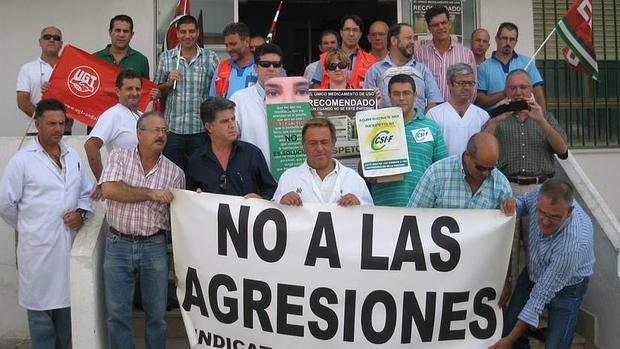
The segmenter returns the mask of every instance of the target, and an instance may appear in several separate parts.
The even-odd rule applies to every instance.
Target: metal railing
[[[570,68],[560,52],[565,45],[556,33],[537,57],[537,66],[545,81],[545,93],[548,111],[552,112],[567,132],[570,148],[620,147],[620,116],[618,112],[618,101],[620,94],[620,76],[619,35],[620,25],[618,17],[620,13],[620,3],[616,0],[592,0],[594,41],[599,70],[598,81],[594,80],[589,76]],[[538,47],[560,19],[571,4],[573,0],[533,0],[534,18],[535,46]]]

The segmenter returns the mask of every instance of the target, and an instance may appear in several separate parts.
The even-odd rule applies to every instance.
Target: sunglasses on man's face
[[[348,67],[347,63],[341,62],[336,63],[332,62],[327,65],[327,69],[331,71],[335,71],[337,67],[338,68],[342,70]]]
[[[280,61],[266,61],[262,60],[256,62],[257,65],[263,68],[268,68],[271,66],[275,67],[273,68],[278,68],[282,67],[282,62]]]
[[[50,40],[52,39],[56,41],[61,41],[62,39],[61,35],[45,34],[40,37],[44,40]]]

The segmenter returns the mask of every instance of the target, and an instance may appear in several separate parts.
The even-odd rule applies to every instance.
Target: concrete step
[[[586,342],[585,338],[580,335],[576,333],[573,339],[572,346],[571,344],[571,349],[586,349]],[[530,343],[531,349],[545,349],[545,345],[544,342],[542,342],[534,338],[530,338]],[[552,348],[548,348],[546,349],[550,349]]]

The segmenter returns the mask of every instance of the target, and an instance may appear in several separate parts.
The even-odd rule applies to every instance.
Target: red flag
[[[176,22],[183,16],[190,14],[190,0],[179,0],[175,10],[174,17],[171,21],[164,40],[162,49],[163,51],[171,49],[178,45],[178,40],[176,32]]]
[[[63,50],[61,56],[56,64],[49,80],[50,87],[44,94],[42,98],[55,98],[63,102],[66,106],[68,116],[89,126],[94,126],[99,116],[107,109],[118,103],[115,87],[116,77],[122,68],[98,58],[71,45],[67,45]],[[145,110],[150,101],[149,93],[157,84],[142,78],[142,93],[138,108],[141,112]]]
[[[591,0],[575,0],[569,8],[564,16],[558,23],[557,27],[558,33],[564,40],[568,46],[563,48],[562,52],[569,65],[578,70],[586,73],[590,75],[596,80],[598,75],[598,69],[592,37],[592,7]]]

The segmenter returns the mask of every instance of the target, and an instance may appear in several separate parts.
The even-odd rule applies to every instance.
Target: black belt
[[[547,180],[548,179],[552,177],[550,176],[543,175],[541,176],[526,177],[522,176],[507,176],[508,181],[520,185],[525,185],[540,184]]]
[[[126,234],[119,231],[112,227],[110,227],[109,230],[111,234],[133,241],[143,241],[151,239],[162,234],[166,234],[166,230],[162,229],[159,230],[155,233],[151,235],[142,235]]]

